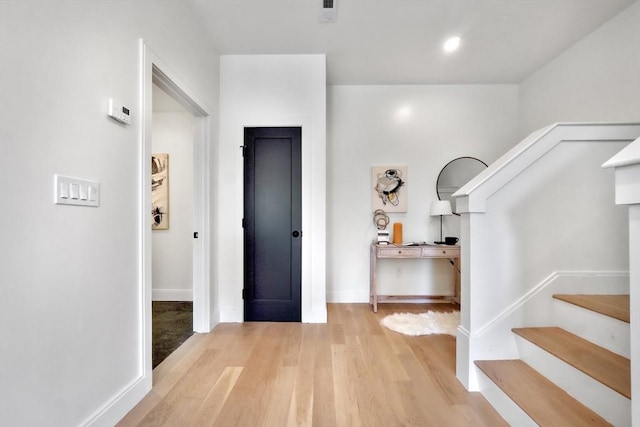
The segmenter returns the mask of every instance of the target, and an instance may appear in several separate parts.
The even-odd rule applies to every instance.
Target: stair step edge
[[[513,332],[543,349],[563,361],[629,399],[631,398],[631,388],[630,375],[631,369],[630,360],[558,327],[531,327],[527,328],[512,328]]]
[[[517,359],[510,360],[495,360],[475,361],[476,366],[490,379],[532,419],[540,425],[578,425],[611,426],[605,419],[572,397],[567,393],[521,360]]]
[[[611,295],[589,294],[554,294],[553,298],[608,316],[626,323],[630,323],[630,310],[629,295]]]

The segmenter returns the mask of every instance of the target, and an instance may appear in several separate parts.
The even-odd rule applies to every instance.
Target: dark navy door
[[[302,239],[301,216],[301,127],[274,128],[263,127],[259,128],[245,128],[244,145],[244,313],[245,321],[282,321],[301,322],[301,243]]]

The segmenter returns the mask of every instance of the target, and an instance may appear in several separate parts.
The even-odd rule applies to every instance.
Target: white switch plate
[[[99,207],[100,184],[97,182],[59,175],[54,175],[54,203],[57,204],[82,206]]]

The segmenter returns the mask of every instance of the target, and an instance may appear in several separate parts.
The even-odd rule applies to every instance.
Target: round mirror
[[[483,170],[487,168],[487,164],[477,158],[469,157],[460,157],[449,162],[440,172],[437,179],[437,193],[439,200],[447,200],[451,202],[452,210],[456,213],[455,200],[451,196],[464,185],[476,176]]]

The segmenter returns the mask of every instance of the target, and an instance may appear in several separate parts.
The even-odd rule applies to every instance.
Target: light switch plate
[[[54,175],[54,204],[82,206],[98,207],[100,198],[100,184],[97,182],[59,175]]]

